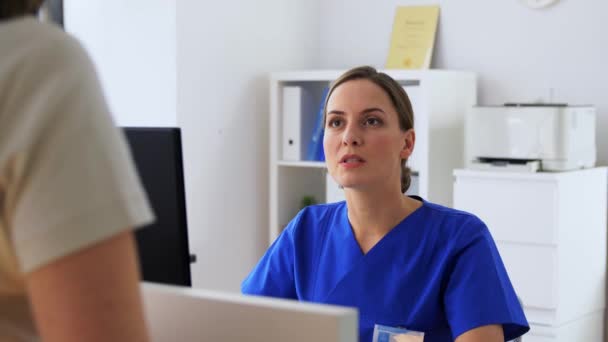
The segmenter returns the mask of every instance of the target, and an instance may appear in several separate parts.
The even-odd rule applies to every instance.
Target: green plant
[[[302,209],[308,206],[313,205],[318,203],[315,197],[313,196],[305,195],[307,196],[303,196],[300,203],[300,209]]]

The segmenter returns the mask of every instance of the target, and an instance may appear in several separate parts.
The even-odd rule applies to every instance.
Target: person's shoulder
[[[83,69],[91,69],[92,65],[89,56],[80,42],[74,37],[49,24],[42,24],[48,28],[44,32],[45,41],[40,43],[37,48],[38,52],[37,57],[45,59],[44,63],[52,63],[54,67],[64,70],[68,69],[82,72]]]
[[[423,205],[436,214],[452,218],[458,220],[464,220],[475,219],[480,220],[477,216],[472,213],[466,211],[453,208],[432,202],[427,201],[425,200]]]
[[[346,203],[345,201],[339,201],[341,202],[316,204],[308,206],[302,209],[301,212],[303,212],[309,214],[324,214],[331,213],[345,207]]]
[[[438,204],[426,201],[424,203],[424,207],[427,208],[428,214],[431,221],[439,223],[441,228],[444,233],[454,236],[467,236],[471,238],[475,236],[486,234],[488,230],[486,225],[479,217],[472,213],[448,207]]]
[[[346,206],[345,200],[341,202],[311,205],[301,209],[294,219],[295,224],[291,227],[294,234],[295,233],[310,233],[314,234],[321,230],[325,229],[328,225],[328,222],[345,210]]]
[[[320,221],[325,220],[331,217],[340,211],[345,209],[346,205],[346,201],[340,201],[342,202],[328,203],[311,205],[304,208],[300,211],[300,214],[310,220]]]
[[[89,68],[91,63],[89,57],[78,40],[55,25],[47,23],[43,23],[32,17],[13,20],[3,25],[1,30],[5,43],[4,50],[8,57],[18,58],[25,70],[35,70],[39,73],[42,68],[51,72],[70,70],[78,72],[83,68]]]

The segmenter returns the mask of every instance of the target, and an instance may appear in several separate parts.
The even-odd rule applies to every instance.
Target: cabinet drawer
[[[603,337],[604,323],[604,311],[602,310],[575,319],[565,324],[559,325],[544,325],[530,324],[530,331],[522,337],[522,342],[600,342],[604,341]]]
[[[458,177],[454,185],[454,207],[477,215],[485,222],[496,241],[525,242],[529,243],[552,244],[556,243],[557,229],[557,185],[552,182],[537,182],[503,179],[488,179],[469,177]]]
[[[529,307],[552,310],[557,309],[558,302],[557,265],[557,248],[550,246],[527,245],[515,243],[497,243],[498,249],[516,293],[522,301],[525,307]]]

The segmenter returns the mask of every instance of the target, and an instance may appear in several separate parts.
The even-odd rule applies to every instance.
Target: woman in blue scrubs
[[[304,301],[358,307],[360,342],[370,342],[375,324],[425,332],[424,340],[432,342],[494,342],[511,340],[527,332],[529,327],[493,240],[485,224],[474,215],[434,204],[419,197],[403,196],[410,183],[410,171],[405,165],[415,146],[415,137],[412,106],[403,88],[389,76],[370,67],[360,67],[347,71],[331,85],[325,105],[324,149],[328,171],[335,181],[345,189],[346,202],[310,206],[304,209],[292,220],[242,284],[242,293],[296,299]]]

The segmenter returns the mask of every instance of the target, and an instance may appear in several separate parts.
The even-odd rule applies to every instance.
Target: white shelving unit
[[[477,102],[476,75],[470,72],[437,70],[382,70],[404,86],[413,104],[416,135],[416,146],[408,164],[414,173],[412,190],[417,194],[430,201],[449,206],[452,202],[452,194],[453,170],[464,166],[464,120],[466,111]],[[323,95],[323,89],[342,74],[345,70],[318,70],[316,71],[295,71],[272,73],[270,81],[270,212],[269,243],[273,242],[285,226],[300,210],[300,204],[304,196],[312,196],[320,203],[340,200],[341,191],[326,172],[324,162],[304,161],[282,161],[283,141],[283,88],[289,86],[301,87],[306,90],[309,100],[313,101],[315,110],[301,120],[315,120]]]
[[[516,292],[523,302],[526,315],[531,327],[530,333],[525,335],[523,340],[527,342],[567,342],[571,341],[602,342],[605,305],[607,239],[607,170],[604,166],[585,170],[550,173],[521,173],[497,171],[455,170],[454,207],[477,214],[486,223],[493,236]]]

